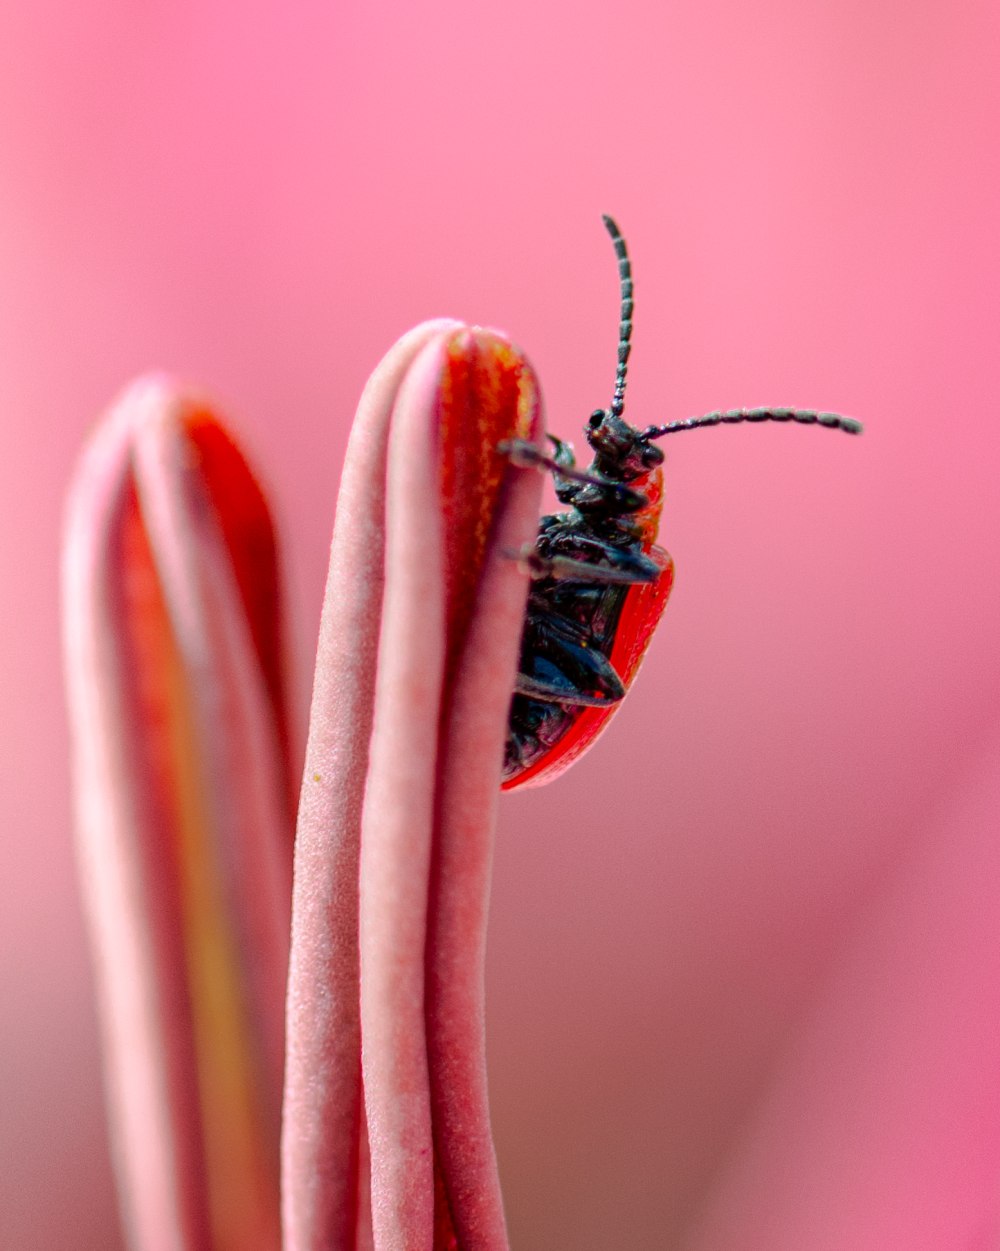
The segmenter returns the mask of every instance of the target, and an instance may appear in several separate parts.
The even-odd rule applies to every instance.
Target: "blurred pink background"
[[[104,1135],[90,975],[74,883],[57,624],[57,546],[65,482],[87,425],[135,372],[161,365],[205,386],[223,403],[274,491],[286,547],[299,705],[305,710],[338,474],[353,408],[367,374],[403,329],[442,313],[504,327],[541,371],[551,429],[570,436],[611,393],[617,311],[616,267],[598,214],[617,215],[633,253],[638,297],[628,413],[639,424],[763,401],[834,408],[865,420],[864,438],[782,427],[705,432],[670,442],[664,539],[679,567],[674,597],[629,705],[584,764],[549,788],[505,798],[498,844],[489,971],[492,1103],[512,1240],[518,1251],[978,1249],[1000,1246],[1000,728],[998,428],[1000,10],[988,0],[899,4],[624,0],[617,4],[362,4],[97,1],[5,6],[0,19],[0,635],[4,649],[0,943],[0,1246],[23,1251],[120,1247]]]

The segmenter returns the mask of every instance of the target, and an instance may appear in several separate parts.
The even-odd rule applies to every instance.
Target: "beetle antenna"
[[[781,408],[755,408],[712,412],[701,416],[677,421],[658,426],[650,426],[641,432],[641,438],[645,441],[659,438],[665,435],[706,426],[768,421],[787,422],[791,421],[803,424],[814,424],[856,435],[862,433],[863,425],[856,420],[833,413]]]
[[[623,409],[627,366],[631,345],[633,301],[633,284],[631,266],[625,241],[616,223],[610,216],[605,214],[602,220],[614,244],[620,278],[621,303],[615,386],[610,411],[615,417],[620,417]]]

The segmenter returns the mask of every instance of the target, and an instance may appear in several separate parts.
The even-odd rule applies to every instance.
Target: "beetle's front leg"
[[[551,456],[547,455],[543,448],[527,440],[516,438],[501,441],[497,446],[497,452],[508,457],[512,463],[520,467],[533,467],[546,469],[557,475],[571,473],[577,468],[572,445],[550,434],[545,435],[553,445],[554,450]]]
[[[562,503],[573,504],[580,491],[581,486],[599,489],[602,498],[612,503],[623,512],[638,512],[647,502],[646,497],[621,483],[612,481],[592,472],[582,471],[576,468],[571,445],[548,434],[555,447],[554,454],[550,456],[534,443],[519,439],[503,440],[496,449],[518,467],[543,469],[552,473],[557,496]]]

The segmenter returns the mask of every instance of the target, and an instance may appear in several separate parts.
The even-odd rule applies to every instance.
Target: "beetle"
[[[510,709],[501,789],[549,782],[581,756],[602,732],[633,681],[666,604],[674,580],[670,555],[655,543],[663,500],[662,451],[654,441],[680,431],[723,424],[774,421],[818,425],[859,435],[861,423],[833,413],[783,408],[736,409],[639,429],[629,424],[622,415],[632,331],[633,281],[627,246],[613,218],[602,216],[616,252],[620,279],[620,315],[616,377],[610,406],[592,412],[584,432],[594,457],[585,471],[577,467],[571,445],[550,434],[551,453],[525,440],[506,440],[498,449],[516,465],[552,472],[556,496],[569,510],[541,517],[535,543],[516,555],[531,578],[517,675]]]

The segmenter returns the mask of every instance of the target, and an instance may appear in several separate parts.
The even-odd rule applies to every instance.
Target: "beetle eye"
[[[593,411],[589,419],[589,425],[592,430],[597,428],[603,421],[606,415],[605,410],[599,410],[601,409]]]
[[[664,459],[664,455],[662,449],[654,445],[646,444],[642,451],[641,459],[644,466],[651,468],[662,463]]]

